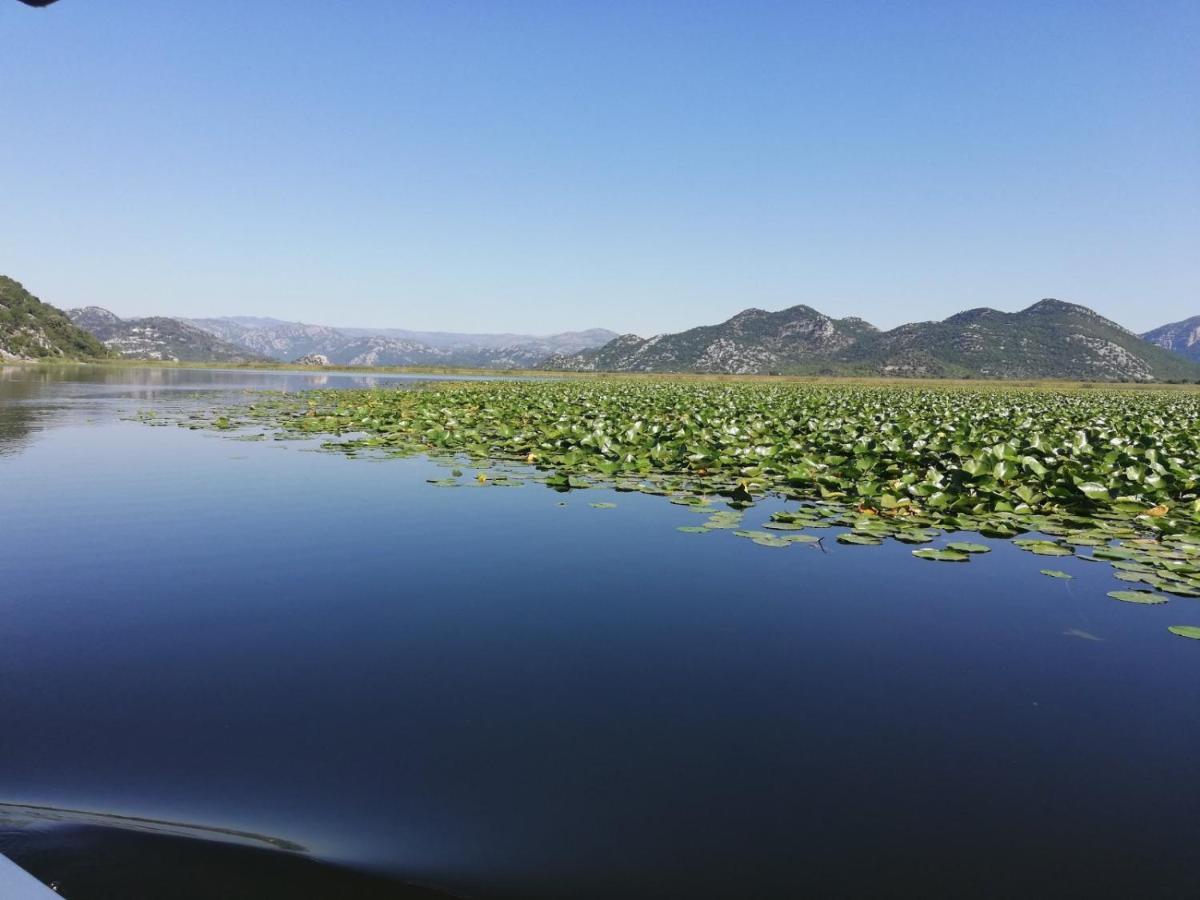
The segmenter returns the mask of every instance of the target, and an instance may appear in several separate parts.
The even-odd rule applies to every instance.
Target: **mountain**
[[[86,331],[73,324],[61,310],[43,302],[31,294],[18,282],[6,276],[0,276],[0,361],[62,358],[67,359],[103,358],[110,355],[105,346]]]
[[[414,341],[434,348],[456,350],[474,350],[485,349],[500,350],[518,347],[527,347],[551,353],[573,353],[601,345],[617,337],[617,333],[604,329],[592,329],[541,336],[513,333],[466,333],[415,331],[400,329],[368,329],[343,327],[338,329],[347,335],[362,336],[379,336]]]
[[[593,371],[709,372],[742,374],[775,373],[1132,381],[1200,379],[1200,366],[1175,356],[1083,306],[1047,298],[1014,314],[987,308],[970,309],[939,322],[910,323],[882,333],[861,319],[833,319],[803,305],[774,313],[748,309],[724,323],[646,339],[627,334],[597,349],[549,358],[543,368]]]
[[[1142,338],[1164,349],[1193,360],[1200,361],[1200,315],[1183,321],[1165,325],[1144,334]]]
[[[1200,376],[1200,368],[1142,340],[1139,336],[1086,307],[1047,298],[1013,314],[982,307],[961,312],[942,321],[909,324],[877,335],[857,345],[842,357],[848,362],[867,366],[879,374],[976,377],[1015,379],[1057,379],[1118,381],[1193,380]]]
[[[152,317],[124,319],[101,307],[90,306],[71,310],[67,314],[73,323],[91,334],[116,354],[124,358],[172,361],[188,361],[251,362],[265,360],[265,356],[245,347],[224,340],[204,330],[177,319],[165,317]]]
[[[467,334],[443,332],[420,332],[392,329],[341,328],[253,317],[223,317],[186,320],[191,324],[226,340],[277,360],[291,360],[305,356],[326,356],[333,365],[390,366],[414,365],[495,368],[530,368],[555,353],[574,353],[603,344],[616,336],[615,332],[600,329],[543,336],[512,334]]]
[[[665,334],[643,339],[635,335],[623,335],[598,348],[575,354],[559,354],[544,362],[544,368],[591,371],[642,371],[719,372],[741,374],[794,371],[831,358],[877,332],[874,326],[858,318],[833,319],[807,306],[799,305],[777,312],[751,308],[718,325],[697,327],[677,334]]]

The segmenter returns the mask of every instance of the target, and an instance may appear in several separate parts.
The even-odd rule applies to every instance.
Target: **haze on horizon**
[[[347,326],[540,334],[597,327],[646,335],[720,321],[750,305],[774,310],[802,302],[837,317],[856,315],[885,328],[985,305],[1012,311],[1048,296],[1086,305],[1138,332],[1200,313],[1200,7],[1193,2],[1017,4],[565,3],[243,3],[167,4],[145,0],[64,0],[43,11],[0,0],[0,110],[10,131],[0,148],[0,269],[59,307],[101,305],[121,315],[254,315]]]

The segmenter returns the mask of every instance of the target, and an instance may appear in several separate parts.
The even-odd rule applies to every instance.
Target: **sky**
[[[858,315],[884,328],[984,305],[1014,311],[1046,296],[1082,303],[1138,331],[1200,313],[1200,2],[1135,2],[628,2],[212,0],[63,0],[42,11],[0,0],[0,270],[58,307],[100,304],[121,315],[260,315],[337,325],[544,333],[598,326],[646,335],[721,321],[748,306],[777,309],[803,302],[833,316]]]

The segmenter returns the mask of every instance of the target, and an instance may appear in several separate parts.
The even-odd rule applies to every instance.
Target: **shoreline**
[[[53,368],[67,366],[126,369],[147,368],[201,369],[207,370],[308,372],[316,374],[364,374],[460,376],[476,378],[543,378],[597,380],[658,380],[692,382],[856,385],[870,386],[957,387],[986,386],[996,388],[1177,390],[1200,390],[1200,383],[1159,381],[1138,382],[1054,379],[994,379],[951,377],[914,377],[874,375],[693,373],[685,372],[622,372],[420,366],[358,366],[346,365],[314,366],[285,362],[166,361],[133,359],[89,360],[0,360],[0,368],[10,366]]]

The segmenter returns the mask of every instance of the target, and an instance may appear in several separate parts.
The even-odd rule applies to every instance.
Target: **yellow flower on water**
[[[1165,505],[1156,505],[1146,511],[1146,515],[1153,517],[1161,517],[1166,515],[1169,511],[1169,507]]]
[[[487,481],[487,475],[481,472],[477,474],[476,479],[481,485]]]

